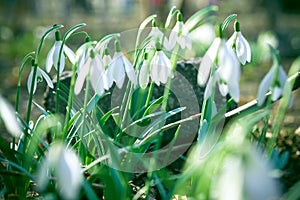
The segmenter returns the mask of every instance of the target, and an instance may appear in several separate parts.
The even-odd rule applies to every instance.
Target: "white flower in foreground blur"
[[[224,39],[217,37],[212,44],[204,56],[202,61],[199,67],[197,81],[200,86],[205,86],[210,76],[212,69],[214,65],[218,66],[218,67],[214,74],[216,77],[215,81],[218,81],[219,85],[219,89],[222,96],[226,96],[229,93],[233,99],[237,102],[239,101],[239,97],[240,93],[239,91],[240,69],[240,65],[238,60],[232,49],[228,48],[226,44]],[[211,89],[210,87],[206,89]]]
[[[83,181],[83,177],[81,172],[81,168],[79,160],[77,156],[72,150],[66,149],[62,144],[56,144],[50,148],[49,153],[47,157],[43,162],[39,170],[40,170],[38,174],[37,186],[42,190],[46,189],[50,178],[53,174],[57,179],[57,189],[58,191],[64,199],[77,199],[80,191],[81,185]]]
[[[21,134],[21,129],[17,121],[17,116],[16,118],[15,112],[11,105],[1,96],[0,97],[0,115],[3,122],[7,130],[11,135],[15,137],[19,137]]]
[[[87,76],[88,76],[93,89],[97,94],[102,95],[104,92],[104,85],[103,78],[105,75],[105,71],[103,62],[99,54],[94,53],[94,49],[90,49],[89,54],[90,54],[86,61],[78,73],[78,77],[77,77],[74,90],[75,94],[79,94],[83,86],[83,84]]]
[[[192,47],[192,41],[190,36],[187,30],[186,29],[184,24],[182,20],[182,14],[180,13],[178,13],[177,17],[177,21],[169,36],[169,40],[166,40],[167,45],[165,45],[165,46],[167,50],[172,50],[175,46],[177,42],[183,50],[185,48],[191,49]]]
[[[161,49],[158,49],[155,54],[150,64],[150,74],[152,81],[156,83],[159,87],[160,83],[164,83],[163,84],[167,83],[168,78],[173,76],[171,68],[171,63],[169,59],[164,53]]]
[[[120,42],[116,40],[115,45],[116,51],[114,56],[111,62],[111,66],[109,66],[110,70],[112,70],[112,76],[118,88],[121,88],[123,85],[125,78],[125,73],[126,73],[130,81],[135,85],[137,84],[137,78],[133,66],[130,62],[124,55],[121,51],[120,48]]]
[[[218,176],[214,193],[217,197],[213,199],[231,200],[250,199],[257,199],[261,200],[270,199],[278,199],[280,193],[280,189],[278,185],[274,179],[270,176],[271,169],[267,162],[263,158],[254,148],[249,148],[246,154],[237,156],[238,155],[230,155],[226,157],[224,161],[219,175]]]
[[[267,96],[266,95],[267,92],[272,91],[272,86],[275,74],[276,74],[276,67],[275,64],[265,76],[261,82],[259,86],[257,97],[257,101],[259,106],[263,104]],[[276,78],[276,82],[275,86],[273,90],[272,99],[272,101],[276,101],[282,94],[283,90],[284,87],[288,77],[284,70],[282,66],[279,66],[278,76]]]
[[[54,44],[50,50],[47,56],[46,61],[46,71],[49,73],[53,65],[55,68],[57,72],[58,70],[58,62],[60,50],[62,43],[61,39],[60,41],[60,36],[58,30],[55,34],[56,38],[56,40]],[[64,70],[65,64],[65,55],[68,57],[72,64],[76,63],[75,62],[75,59],[76,57],[74,53],[70,48],[65,45],[63,45],[63,48],[62,53],[60,59],[59,71],[60,73]]]
[[[54,87],[52,82],[50,78],[43,70],[38,67],[37,66],[36,76],[34,77],[33,94],[35,93],[37,85],[37,82],[41,82],[43,81],[43,77],[46,81],[47,85],[51,88],[53,88]],[[32,83],[34,67],[33,66],[27,80],[27,85],[28,91],[30,94],[31,86],[32,88]]]
[[[228,41],[227,40],[227,45],[231,48],[235,49],[236,54],[241,64],[245,65],[246,61],[249,62],[251,61],[251,51],[250,46],[247,40],[245,39],[240,30],[240,25],[238,21],[236,21],[234,27],[235,31]]]

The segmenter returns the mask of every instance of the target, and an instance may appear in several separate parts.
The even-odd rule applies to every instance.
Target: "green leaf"
[[[225,31],[228,26],[230,22],[237,18],[237,14],[232,14],[228,16],[224,21],[221,26],[222,31]]]

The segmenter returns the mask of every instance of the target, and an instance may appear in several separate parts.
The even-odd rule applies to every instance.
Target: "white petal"
[[[56,41],[55,44],[55,49],[53,55],[53,63],[56,70],[58,70],[58,65],[57,67],[59,55],[61,46],[62,45],[62,41]],[[65,63],[65,57],[62,52],[60,59],[59,73],[60,72],[61,74],[64,69]]]
[[[64,149],[61,154],[60,157],[57,168],[57,178],[60,192],[62,196],[66,199],[73,199],[77,198],[80,191],[81,184],[83,180],[83,178],[81,172],[81,168],[79,160],[74,152],[70,151],[71,150]]]
[[[132,65],[127,58],[124,55],[122,56],[125,69],[127,75],[130,81],[135,85],[137,85],[137,78],[135,72],[135,71]]]
[[[158,66],[161,70],[159,74],[160,80],[160,82],[164,84],[167,83],[168,78],[171,74],[171,63],[169,59],[163,52],[164,51],[159,51],[158,54],[158,58],[159,58],[158,62]]]
[[[258,106],[262,105],[264,102],[266,98],[266,94],[269,90],[272,83],[273,75],[274,68],[271,68],[270,70],[265,76],[261,82],[259,86],[257,97]]]
[[[159,71],[158,59],[159,61],[158,52],[156,52],[155,55],[152,60],[150,64],[150,73],[152,81],[156,83],[159,87],[160,84]]]
[[[204,100],[206,100],[211,96],[212,92],[212,87],[214,79],[215,78],[210,77],[205,88],[204,95]]]
[[[41,69],[38,67],[37,69],[42,76],[46,81],[47,85],[51,88],[53,88],[54,87],[52,81],[48,75]]]
[[[247,57],[247,49],[244,37],[242,36],[241,32],[237,32],[238,36],[236,40],[236,50],[237,56],[240,62],[244,65],[246,63]]]
[[[86,65],[83,65],[79,73],[78,72],[78,76],[76,80],[75,85],[74,91],[76,95],[80,93],[81,90],[87,74],[89,73],[89,71],[91,63],[91,59],[89,58],[85,64]]]
[[[224,41],[223,41],[219,51],[218,58],[218,63],[220,66],[219,70],[218,68],[220,78],[226,82],[227,83],[234,80],[237,81],[239,81],[241,72],[240,71],[240,66],[236,56],[233,51],[233,50],[227,47]]]
[[[16,118],[15,112],[11,105],[4,99],[0,96],[0,115],[5,126],[7,130],[11,135],[15,137],[19,137],[21,134],[21,130],[19,125],[17,121],[17,116]]]
[[[72,64],[75,64],[76,58],[76,57],[75,53],[67,46],[65,44],[63,48],[64,52]]]
[[[235,102],[239,102],[240,93],[239,86],[238,82],[230,82],[228,86],[229,88],[229,92],[230,96],[234,99]]]
[[[221,82],[219,82],[219,90],[221,94],[221,95],[225,97],[228,93],[229,92],[228,85]]]
[[[105,69],[105,72],[103,76],[104,88],[107,90],[109,90],[113,84],[112,70],[111,69],[113,68],[109,67],[106,71]]]
[[[204,56],[199,66],[198,72],[197,81],[200,86],[204,86],[206,83],[209,77],[211,69],[217,56],[217,54],[219,47],[221,43],[221,39],[220,38],[216,38]]]
[[[27,84],[28,92],[30,93],[31,88],[33,79],[33,67],[29,75],[27,80]],[[34,84],[33,94],[34,94],[36,90],[36,87],[37,81],[35,76],[34,81],[33,85]]]
[[[123,65],[123,61],[122,57],[120,53],[116,53],[111,63],[112,76],[114,80],[115,81],[118,88],[122,88],[125,78],[125,70]]]
[[[53,56],[55,48],[55,43],[51,48],[47,55],[46,62],[46,71],[49,72],[50,72],[51,69],[53,65]]]
[[[48,158],[46,158],[39,167],[37,178],[37,186],[41,191],[45,190],[48,184],[49,180],[48,171],[49,173],[49,163]]]
[[[81,70],[82,66],[86,63],[89,57],[90,56],[86,56],[88,55],[86,51],[83,51],[85,52],[81,52],[83,53],[79,56],[78,63],[77,73]]]
[[[103,75],[104,71],[103,71],[99,68],[96,60],[94,59],[92,63],[92,66],[90,74],[90,81],[92,85],[93,88],[97,94],[102,95],[104,92]]]
[[[143,66],[142,64],[139,74],[139,83],[141,88],[144,89],[146,88],[149,82],[149,71],[148,66],[144,60]]]
[[[237,37],[237,32],[234,32],[232,36],[230,37],[226,43],[227,47],[228,46],[231,50],[236,41]]]

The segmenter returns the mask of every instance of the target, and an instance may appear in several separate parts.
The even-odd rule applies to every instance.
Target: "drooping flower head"
[[[171,66],[171,62],[169,59],[162,50],[161,47],[161,46],[158,42],[156,45],[156,51],[154,56],[150,64],[150,74],[152,81],[156,83],[159,87],[160,83],[166,84],[169,77],[173,77]]]
[[[177,21],[169,36],[169,40],[166,40],[167,45],[164,46],[168,49],[166,50],[172,50],[175,46],[177,42],[183,50],[185,48],[191,49],[192,47],[192,42],[189,33],[185,27],[185,26],[182,19],[182,14],[179,12],[177,15]]]
[[[47,84],[50,88],[52,88],[54,87],[52,81],[48,75],[42,69],[37,66],[34,66],[34,59],[32,62],[33,66],[27,80],[27,87],[29,94],[33,83],[33,94],[35,93],[37,85],[38,82],[42,82],[44,78],[45,79]],[[34,67],[37,67],[36,72],[35,78],[34,76],[33,78],[34,73]],[[33,81],[34,79],[34,83]]]
[[[55,33],[55,38],[56,40],[54,44],[50,50],[47,56],[46,61],[46,71],[49,73],[53,65],[57,72],[59,68],[59,73],[62,73],[63,69],[64,71],[65,63],[65,54],[71,62],[73,65],[75,62],[75,57],[76,57],[73,51],[68,47],[64,44],[63,46],[62,42],[60,39],[60,33],[61,32],[57,31]],[[60,61],[58,64],[60,51],[62,44],[62,52],[60,56]]]
[[[50,179],[51,175],[53,175],[56,177],[57,189],[61,196],[65,199],[75,199],[78,197],[83,179],[80,163],[78,158],[76,154],[72,151],[66,148],[61,144],[54,144],[50,149],[48,155],[42,163],[38,176],[38,181],[37,179],[38,187],[42,190],[46,189],[48,183]]]
[[[81,90],[86,77],[89,77],[89,80],[92,86],[92,87],[97,94],[102,95],[104,92],[104,87],[103,76],[105,76],[105,72],[104,65],[102,59],[99,54],[97,54],[94,50],[94,48],[89,48],[89,56],[86,61],[83,65],[78,73],[78,76],[75,85],[75,94],[79,94]]]
[[[227,46],[224,38],[223,37],[221,28],[219,27],[217,35],[219,36],[213,40],[212,44],[204,56],[201,62],[199,67],[197,81],[200,86],[205,86],[211,75],[215,76],[214,80],[218,82],[219,86],[220,93],[225,96],[229,93],[233,99],[237,102],[239,101],[239,81],[241,72],[240,71],[240,67],[239,62],[237,58],[232,49]],[[208,91],[212,88],[207,88]]]
[[[125,75],[127,75],[127,76],[131,82],[135,85],[137,84],[137,78],[133,66],[130,62],[121,51],[120,44],[119,40],[116,40],[115,43],[115,49],[116,51],[114,56],[111,62],[111,66],[108,67],[112,69],[110,69],[112,74],[112,77],[118,88],[121,88],[123,85],[125,79]]]
[[[259,86],[257,97],[257,101],[259,106],[263,104],[267,96],[266,97],[267,92],[272,91],[274,92],[270,95],[272,95],[272,101],[276,101],[282,94],[283,93],[283,89],[287,80],[287,75],[281,65],[280,64],[279,69],[276,69],[276,68],[275,64],[265,76],[261,82]],[[275,81],[275,85],[271,85],[273,84],[274,77],[276,79]],[[278,70],[278,73],[275,71]],[[272,89],[273,86],[273,90]]]
[[[150,32],[147,36],[152,38],[148,44],[147,46],[148,48],[155,47],[156,41],[159,41],[161,44],[164,35],[161,30],[157,27],[157,24],[155,19],[153,19],[152,22],[152,27]]]
[[[234,49],[237,56],[241,64],[245,65],[246,62],[250,62],[251,60],[251,51],[250,46],[247,40],[245,39],[240,30],[240,24],[237,20],[234,25],[235,32],[233,34],[227,42],[227,44],[229,47]]]

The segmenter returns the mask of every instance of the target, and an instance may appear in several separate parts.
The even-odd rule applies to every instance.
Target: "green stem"
[[[38,57],[40,53],[42,45],[47,35],[53,31],[63,27],[63,25],[54,25],[54,26],[47,30],[44,34],[41,39],[38,47],[36,52],[35,61],[36,66],[38,63]]]
[[[32,52],[28,54],[23,58],[23,59],[19,69],[18,80],[16,95],[16,99],[15,110],[17,113],[19,110],[19,101],[20,97],[21,85],[21,80],[24,67],[26,63],[30,58],[33,59],[33,56],[32,55],[36,52]]]
[[[31,86],[29,96],[27,110],[26,120],[26,124],[28,125],[30,121],[31,113],[32,103],[34,90],[34,86],[36,79],[35,79],[37,72],[37,66],[38,68],[37,64],[33,64],[33,73]],[[27,142],[27,137],[29,136],[28,131],[28,126],[26,126],[25,130],[24,134],[25,133],[24,139],[23,143],[24,141],[23,148],[23,153],[25,154]]]
[[[72,108],[73,99],[74,95],[75,82],[76,78],[76,74],[78,63],[76,62],[72,67],[72,75],[70,84],[70,88],[69,92],[67,108],[66,113],[65,119],[63,132],[64,134],[64,140],[65,140],[68,134],[68,123],[69,121]]]
[[[86,89],[85,93],[83,109],[82,118],[82,122],[80,130],[80,138],[81,142],[79,144],[79,154],[84,153],[83,155],[85,155],[85,149],[83,149],[83,145],[84,131],[85,124],[87,111],[87,106],[89,97],[90,83],[90,71],[87,75],[86,80]],[[85,156],[80,156],[83,163],[84,165],[85,163]]]
[[[82,23],[77,25],[76,25],[70,28],[65,34],[63,38],[59,53],[57,65],[57,75],[56,92],[56,113],[59,113],[59,101],[60,83],[60,68],[61,56],[63,52],[63,48],[66,42],[72,35],[75,31],[82,27],[86,25],[87,24]]]
[[[169,77],[167,82],[165,86],[163,97],[164,95],[164,97],[162,105],[162,110],[166,111],[167,109],[168,100],[171,86],[172,80],[172,79],[173,78]],[[171,57],[171,73],[173,73],[173,75],[176,69],[178,53],[179,49],[179,45],[177,44],[176,44],[172,54]]]

